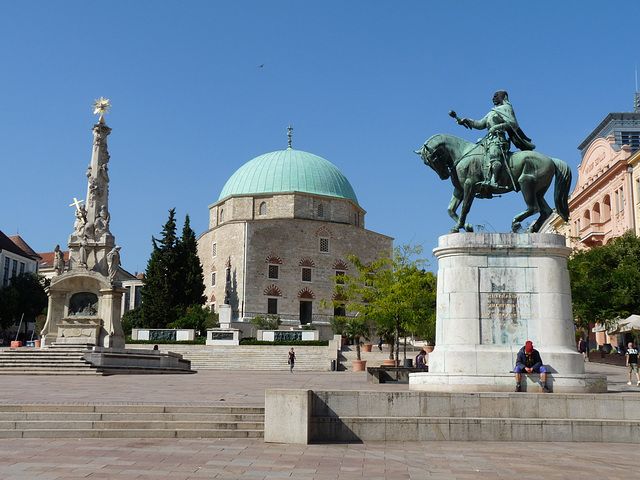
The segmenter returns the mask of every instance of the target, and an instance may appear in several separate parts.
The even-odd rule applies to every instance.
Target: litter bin
[[[336,371],[336,360],[331,360],[331,371]]]
[[[404,367],[407,368],[412,368],[413,366],[413,359],[407,358],[409,359],[404,359]]]

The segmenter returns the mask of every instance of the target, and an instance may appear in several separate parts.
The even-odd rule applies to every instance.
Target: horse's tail
[[[565,221],[569,221],[569,208],[568,204],[569,190],[571,185],[572,177],[571,169],[567,163],[561,160],[555,158],[551,158],[555,166],[555,178],[554,199],[556,211],[561,218]]]

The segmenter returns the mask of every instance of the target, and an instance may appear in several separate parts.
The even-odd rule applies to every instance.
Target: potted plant
[[[372,327],[365,317],[354,317],[347,320],[344,329],[344,336],[349,339],[353,340],[356,346],[356,359],[353,363],[354,371],[364,371],[366,367],[366,361],[361,360],[360,339],[369,340],[372,331]]]

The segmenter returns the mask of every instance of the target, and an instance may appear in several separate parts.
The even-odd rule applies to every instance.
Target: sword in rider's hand
[[[470,129],[471,127],[467,125],[468,124],[462,122],[462,119],[458,117],[455,111],[451,110],[450,110],[448,114],[453,118],[456,120],[459,125],[462,125],[466,128]]]

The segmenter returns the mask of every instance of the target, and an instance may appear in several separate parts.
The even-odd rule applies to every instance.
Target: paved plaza
[[[261,440],[235,439],[0,439],[0,479],[40,479],[97,478],[136,479],[155,478],[176,479],[205,478],[228,479],[346,479],[350,478],[391,479],[558,478],[625,479],[634,478],[640,468],[640,455],[636,444],[573,443],[438,442],[296,445],[266,444]],[[194,375],[161,375],[93,377],[77,376],[0,376],[3,386],[0,403],[133,404],[190,404],[263,405],[265,388],[302,388],[319,389],[407,391],[408,385],[367,383],[365,373],[249,372],[203,371]],[[609,375],[610,391],[625,395],[640,395],[640,387],[626,385],[626,370],[622,367],[587,363],[587,371]]]

